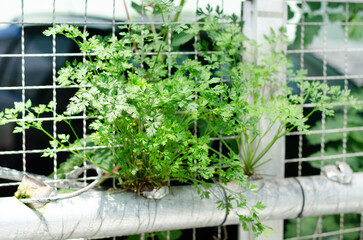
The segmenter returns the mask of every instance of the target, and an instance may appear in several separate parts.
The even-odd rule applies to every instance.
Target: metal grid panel
[[[344,89],[355,87],[358,92],[363,83],[363,75],[361,69],[361,63],[353,62],[353,57],[362,61],[362,37],[357,41],[352,40],[351,33],[352,29],[362,31],[363,21],[352,21],[352,13],[350,9],[362,6],[363,1],[334,1],[286,0],[294,17],[290,18],[287,27],[297,34],[295,43],[287,52],[295,61],[295,67],[308,69],[306,80],[317,80],[340,86]],[[353,116],[353,110],[346,104],[342,104],[335,118],[335,124],[322,112],[315,116],[315,120],[310,123],[313,127],[308,138],[302,132],[291,132],[287,137],[287,142],[291,145],[286,149],[295,149],[286,153],[286,170],[289,176],[297,176],[319,174],[319,169],[310,167],[312,165],[318,168],[336,161],[352,162],[361,160],[363,149],[353,149],[346,144],[351,144],[351,133],[362,134],[363,128],[363,120],[352,125],[349,117]],[[362,239],[362,215],[356,214],[342,214],[334,216],[322,216],[314,218],[300,218],[286,223],[285,236],[289,239]],[[333,150],[331,135],[339,136]],[[341,16],[339,20],[333,18],[337,15]],[[311,104],[305,104],[304,108],[309,108]],[[316,36],[312,37],[312,31]]]
[[[6,51],[0,52],[0,63],[15,61],[20,69],[20,75],[16,81],[0,82],[0,93],[15,93],[20,97],[20,101],[24,104],[28,98],[34,96],[34,92],[38,90],[38,94],[47,95],[49,99],[44,101],[52,100],[57,102],[70,92],[74,91],[77,87],[62,87],[56,84],[57,70],[64,66],[65,59],[80,58],[85,60],[85,56],[80,53],[64,50],[58,36],[46,39],[45,38],[47,49],[34,49],[28,46],[29,42],[34,41],[28,31],[35,27],[44,30],[49,26],[55,24],[74,24],[84,26],[84,30],[95,28],[106,29],[114,35],[118,25],[131,24],[160,24],[160,21],[150,21],[143,15],[145,9],[142,9],[142,15],[134,21],[125,23],[128,18],[131,7],[131,1],[117,0],[102,1],[101,7],[99,1],[85,0],[72,3],[63,1],[39,1],[39,12],[42,12],[41,17],[34,16],[34,8],[29,1],[19,0],[9,5],[7,1],[0,2],[1,9],[6,12],[2,15],[7,17],[6,11],[15,14],[16,18],[0,18],[0,30],[12,26],[19,27],[20,39],[18,51]],[[8,147],[0,148],[0,166],[6,166],[23,171],[46,175],[57,172],[57,167],[66,157],[66,153],[60,151],[51,159],[39,159],[44,152],[43,147],[48,142],[42,141],[43,145],[31,143],[40,136],[24,129],[19,139],[14,139]],[[207,4],[224,7],[224,0],[207,1],[198,0],[189,2],[187,8],[194,12],[184,15],[185,22],[194,23],[197,18],[195,13],[198,8],[205,8]],[[44,61],[44,68],[36,70],[49,72],[48,78],[43,82],[37,81],[34,75],[29,74],[31,63],[37,61]],[[78,121],[80,134],[85,140],[87,133],[86,117],[85,112],[80,116],[72,117],[72,121]],[[195,47],[192,51],[172,52],[170,36],[168,52],[160,53],[167,56],[176,55],[193,55],[196,59],[199,53]],[[54,114],[41,119],[47,122],[54,137],[61,126],[55,122],[56,115]],[[215,239],[221,239],[228,236],[226,227],[219,226],[214,229],[209,229],[210,232],[215,232]],[[0,182],[0,189],[7,189],[12,186],[8,192],[13,193],[18,182]],[[190,239],[196,239],[200,234],[197,229],[190,229]],[[234,2],[233,10],[239,15],[241,2]],[[87,147],[84,140],[83,150],[99,148],[103,146],[93,147]],[[71,19],[66,16],[67,10],[72,15]],[[170,232],[166,232],[166,238],[170,240]],[[169,77],[171,73],[171,66],[169,66]],[[67,3],[74,7],[66,7]],[[56,173],[53,180],[57,180]],[[143,53],[147,55],[156,53]],[[146,238],[142,234],[141,239]],[[101,9],[102,13],[98,13]]]
[[[55,84],[56,72],[61,66],[60,57],[83,57],[80,53],[62,52],[55,36],[47,41],[51,41],[49,52],[28,52],[26,45],[27,41],[26,30],[27,26],[34,26],[64,23],[92,26],[99,26],[111,28],[112,33],[115,34],[115,27],[120,24],[125,24],[119,19],[126,18],[122,1],[113,0],[102,6],[108,10],[108,18],[101,23],[91,18],[90,10],[95,8],[94,1],[88,0],[80,1],[81,16],[76,20],[65,20],[58,17],[57,10],[61,1],[53,1],[51,5],[48,4],[50,14],[47,21],[43,20],[32,21],[27,14],[28,1],[20,0],[17,3],[20,19],[12,21],[0,19],[0,25],[4,26],[11,23],[19,25],[21,29],[19,52],[13,53],[0,53],[0,59],[17,59],[21,61],[20,78],[19,84],[0,85],[0,91],[20,92],[21,100],[24,103],[28,94],[36,90],[42,90],[49,93],[53,100],[59,100],[62,96],[59,91],[65,90]],[[323,21],[311,22],[306,22],[303,13],[300,21],[295,23],[290,22],[289,25],[301,28],[301,41],[300,48],[288,50],[288,54],[298,56],[302,68],[306,67],[304,57],[308,54],[317,54],[322,60],[322,73],[306,77],[307,80],[321,80],[327,82],[338,80],[343,83],[343,87],[347,89],[350,79],[362,83],[363,72],[351,72],[349,60],[350,54],[358,53],[363,51],[363,45],[357,46],[352,46],[348,37],[348,31],[351,26],[363,26],[363,22],[349,22],[347,18],[344,22],[328,22],[328,13],[324,12]],[[322,120],[322,129],[311,130],[312,135],[321,135],[320,148],[321,156],[311,156],[306,152],[307,147],[305,137],[302,132],[291,132],[287,138],[298,140],[296,145],[297,153],[288,157],[286,161],[286,166],[293,165],[297,168],[295,176],[301,176],[310,161],[320,161],[322,165],[328,160],[346,160],[350,158],[363,156],[363,152],[347,152],[347,136],[350,132],[363,131],[363,126],[348,127],[348,107],[344,104],[342,126],[338,128],[326,129],[326,122],[324,112],[321,116]],[[25,171],[32,171],[32,162],[26,159],[35,154],[37,158],[44,152],[38,148],[33,148],[28,137],[28,132],[24,131],[20,139],[21,147],[0,151],[0,165],[14,157],[14,162],[20,162],[20,170]],[[52,81],[44,85],[29,83],[27,75],[27,63],[45,58],[50,65]],[[345,233],[362,231],[362,220],[358,227],[344,229],[344,218],[342,214],[339,221],[340,229],[319,234],[319,229],[323,228],[325,218],[319,218],[317,226],[317,232],[308,236],[301,236],[299,223],[295,239],[320,238],[337,235],[343,238]],[[333,133],[343,133],[341,154],[326,155],[325,135]],[[315,47],[304,46],[304,34],[314,27],[320,27],[322,34],[322,45]],[[328,32],[330,27],[344,27],[344,37],[343,42],[340,46],[330,47]],[[330,75],[328,71],[332,54],[343,54],[343,71],[338,75]],[[162,53],[168,56],[174,54],[184,54],[198,56],[197,50],[185,52],[171,52],[170,47],[168,52]],[[55,171],[59,158],[65,157],[60,152],[50,164],[50,171]],[[73,119],[81,121],[83,136],[87,133],[84,115]],[[57,131],[57,125],[54,121],[54,116],[50,116],[46,119],[50,122],[54,136]],[[199,1],[191,2],[193,9],[205,6],[209,1]],[[317,1],[286,0],[288,2],[296,4],[300,3],[304,6]],[[345,11],[348,11],[350,4],[362,3],[362,1],[347,1]],[[222,228],[217,228],[217,239],[222,238]],[[342,2],[340,1],[322,1],[322,6],[326,6],[330,2]],[[197,232],[194,228],[192,232],[192,238],[196,240]],[[145,23],[144,18],[131,24],[138,24]],[[225,1],[219,0],[215,4],[226,5]],[[193,22],[195,18],[188,16],[187,21]],[[0,183],[2,187],[14,184]],[[240,2],[232,3],[240,8]],[[312,107],[306,103],[305,108]],[[1,5],[6,6],[5,0]],[[146,22],[149,24],[158,22]]]

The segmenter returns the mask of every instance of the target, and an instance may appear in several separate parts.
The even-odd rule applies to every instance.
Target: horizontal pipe
[[[146,199],[129,192],[90,191],[73,198],[49,203],[44,208],[36,210],[29,208],[13,197],[0,198],[0,239],[46,239],[89,238],[98,238],[177,229],[198,228],[202,227],[217,226],[221,224],[238,224],[238,216],[232,212],[225,221],[225,211],[216,209],[216,197],[223,199],[224,193],[219,189],[214,187],[216,196],[211,195],[210,199],[201,200],[193,186],[178,186],[171,188],[170,194],[161,200]],[[363,211],[363,173],[355,173],[351,184],[340,184],[329,180],[322,176],[303,177],[264,181],[260,180],[254,182],[258,189],[258,193],[245,192],[242,188],[232,183],[227,186],[232,190],[243,192],[251,204],[261,201],[267,206],[260,214],[262,220],[297,218],[303,216],[311,216],[353,212],[359,213]],[[247,210],[243,210],[238,213],[248,214]]]

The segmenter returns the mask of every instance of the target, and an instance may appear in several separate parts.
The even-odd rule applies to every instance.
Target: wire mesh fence
[[[287,52],[293,60],[296,67],[307,69],[308,73],[307,80],[317,80],[337,85],[344,89],[350,89],[359,96],[362,83],[362,73],[359,69],[362,48],[361,40],[362,19],[358,16],[362,5],[362,1],[287,1],[291,15],[286,27],[295,28],[295,40]],[[347,104],[343,104],[334,118],[327,118],[324,112],[320,113],[311,124],[312,128],[309,137],[296,131],[288,135],[286,142],[296,149],[286,153],[286,172],[292,176],[298,176],[314,174],[319,174],[319,170],[322,166],[340,161],[348,162],[355,171],[361,171],[361,163],[362,151],[359,143],[355,141],[353,135],[362,135],[362,125],[360,113],[355,111]],[[362,224],[360,214],[341,214],[339,215],[297,219],[286,221],[285,236],[289,239],[361,239]],[[354,119],[358,120],[353,124]]]
[[[117,26],[125,24],[161,24],[160,19],[151,19],[143,13],[148,9],[142,7],[140,15],[135,12],[130,1],[93,1],[89,0],[79,1],[40,1],[36,5],[24,0],[11,2],[5,1],[0,2],[0,42],[0,109],[11,107],[14,101],[21,101],[24,105],[29,98],[38,103],[47,103],[51,100],[58,103],[57,110],[64,111],[67,100],[77,87],[62,87],[56,84],[57,72],[67,60],[72,61],[75,57],[81,61],[86,57],[77,51],[73,44],[61,37],[46,37],[41,34],[47,27],[56,24],[77,24],[93,34],[114,35],[118,33]],[[363,82],[362,59],[363,46],[361,41],[363,32],[362,1],[310,1],[286,0],[289,10],[288,30],[292,36],[293,43],[287,51],[297,69],[305,68],[309,71],[306,80],[318,80],[330,84],[339,85],[343,89],[350,89],[359,97],[360,88]],[[285,176],[290,177],[319,174],[319,169],[324,165],[333,163],[338,160],[347,162],[357,171],[361,170],[363,153],[361,136],[363,129],[363,122],[360,114],[350,108],[347,103],[339,106],[339,111],[333,119],[327,118],[324,112],[315,115],[309,124],[312,126],[309,137],[301,132],[290,132],[286,138]],[[57,172],[57,168],[68,156],[68,152],[59,152],[50,160],[39,157],[44,153],[43,147],[48,145],[48,139],[32,130],[23,130],[20,136],[13,136],[11,127],[1,127],[0,132],[0,157],[0,166],[47,176]],[[363,222],[360,214],[342,214],[338,215],[296,219],[285,222],[285,238],[290,239],[315,239],[319,238],[362,239]],[[214,7],[219,5],[228,13],[234,13],[241,17],[243,1],[197,1],[187,1],[181,17],[184,21],[192,23],[197,20],[196,9],[203,8],[210,4]],[[196,239],[205,237],[206,232],[215,239],[234,239],[237,235],[237,227],[220,226],[215,228],[205,229],[193,229],[182,232],[185,239]],[[197,58],[199,53],[193,46],[197,40],[196,36],[189,49],[173,52],[171,47],[163,54],[168,57],[175,55],[185,55],[191,58]],[[88,133],[85,113],[71,119],[78,126],[78,134],[85,140]],[[0,185],[0,197],[13,195],[18,182],[2,181]],[[49,115],[45,120],[54,137],[63,126],[55,121],[56,115]],[[164,232],[165,239],[177,239],[179,232]],[[93,149],[84,143],[83,149]],[[304,108],[309,109],[312,105],[306,104]],[[146,239],[149,235],[145,234],[140,239]],[[57,181],[57,175],[53,174],[53,179]],[[87,181],[87,174],[82,178]],[[169,38],[168,46],[172,45]],[[132,21],[124,22],[134,17]]]
[[[59,36],[46,37],[41,33],[53,24],[65,24],[78,25],[92,34],[103,35],[115,35],[119,33],[118,26],[126,24],[131,25],[149,24],[157,25],[162,23],[161,18],[153,19],[146,16],[147,6],[142,6],[140,14],[136,12],[132,1],[77,1],[39,1],[35,4],[27,1],[19,0],[10,4],[5,1],[1,2],[0,35],[1,46],[0,55],[1,81],[0,85],[1,111],[12,106],[14,101],[21,101],[24,105],[28,99],[39,104],[45,104],[51,100],[58,103],[56,111],[63,111],[70,96],[75,92],[78,87],[64,87],[57,85],[56,80],[58,70],[63,67],[66,61],[85,60],[85,55],[79,52],[74,44]],[[52,174],[55,182],[63,181],[57,179],[57,168],[70,154],[65,151],[59,151],[54,155],[52,160],[40,157],[46,151],[42,149],[48,145],[48,139],[40,133],[30,130],[23,130],[21,134],[17,136],[11,135],[14,125],[1,128],[0,155],[0,166],[6,167],[24,172],[48,176]],[[185,23],[193,23],[197,21],[196,10],[200,8],[205,8],[209,3],[213,7],[220,6],[224,9],[224,0],[212,2],[206,1],[192,1],[186,5],[181,17]],[[218,239],[227,238],[227,226],[198,230],[197,229],[185,230],[183,234],[185,239],[196,239],[200,234]],[[82,139],[86,139],[88,132],[85,112],[71,119],[77,127],[76,131]],[[181,51],[171,51],[171,38],[168,39],[169,51],[160,53],[167,56],[176,55],[185,55],[192,58],[197,58],[199,53],[190,43],[189,49]],[[56,115],[54,114],[38,120],[45,121],[47,127],[54,137],[65,127],[56,122]],[[0,180],[1,197],[10,196],[14,193],[19,181]],[[156,234],[142,234],[139,239],[144,239],[157,236],[163,239],[177,239],[181,231],[168,231]],[[224,10],[240,14],[241,2],[229,6]],[[236,235],[235,227],[229,227],[229,235]],[[102,147],[88,147],[84,141],[83,150],[89,150]],[[94,179],[85,173],[83,178],[85,182]],[[145,55],[156,54],[145,52]],[[171,66],[169,66],[169,75],[170,77]],[[198,40],[195,36],[194,43]],[[48,183],[53,182],[48,179]]]

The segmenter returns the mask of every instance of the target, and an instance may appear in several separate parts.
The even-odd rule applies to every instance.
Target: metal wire
[[[53,102],[57,102],[57,98],[56,91],[57,90],[56,85],[56,58],[57,57],[53,56],[52,60],[52,71],[53,91]],[[58,171],[57,157],[56,146],[52,149],[54,150],[53,165],[54,179],[57,180],[57,169]],[[54,55],[56,52],[56,37],[54,34],[52,37],[52,51]],[[57,137],[57,126],[56,121],[53,121],[53,138],[56,139]],[[54,26],[55,16],[55,12],[56,0],[53,0],[53,13],[52,15],[53,17],[52,22]],[[57,109],[56,104],[54,107],[53,118],[56,118],[56,113]]]
[[[316,48],[312,49],[308,49],[292,50],[287,50],[287,53],[302,53],[300,52],[307,53],[320,53],[323,51],[327,53],[335,53],[344,52],[342,53],[351,52],[362,52],[363,50],[363,48],[327,48],[323,49]]]
[[[83,118],[82,125],[83,126],[82,130],[83,144],[83,148],[85,148],[87,143],[86,142],[87,128],[86,117],[87,119],[86,109],[84,109],[82,113]],[[85,7],[84,8],[84,26],[83,31],[86,32],[87,30],[87,14],[88,0],[84,0]],[[87,165],[86,156],[86,151],[83,150],[84,161],[83,162],[83,166],[85,166]],[[84,185],[88,184],[87,183],[87,178],[86,169],[84,169]],[[84,64],[86,61],[86,54],[83,54],[83,58],[82,59]]]
[[[301,176],[302,174],[302,162],[300,159],[302,158],[303,144],[303,136],[299,134],[298,145],[298,176]],[[300,47],[300,49],[304,49],[304,38],[305,30],[304,25],[301,25]],[[296,236],[298,237],[300,236],[301,228],[301,219],[299,218],[297,218],[296,227]],[[300,68],[303,69],[304,69],[304,51],[300,52]],[[301,13],[302,17],[301,18],[301,22],[304,22],[304,17],[305,19],[304,13],[305,1],[303,1],[301,7]],[[300,96],[303,100],[303,92],[300,88]],[[288,50],[287,53],[289,53]]]
[[[89,21],[88,20],[87,25],[108,26],[115,24],[116,26],[119,25],[140,25],[147,24],[162,25],[163,23],[164,22],[156,21],[130,21],[124,22],[126,21],[120,21],[114,20],[114,24],[112,20],[110,21]],[[34,22],[28,21],[0,21],[0,25],[7,25],[11,24],[22,25],[20,24],[29,25],[42,25],[49,26],[51,22],[41,21]],[[66,24],[83,26],[84,22],[85,21],[73,21],[70,20],[66,21],[54,21],[54,24],[58,25],[61,24]],[[324,24],[320,22],[305,22],[303,23],[287,23],[287,25],[295,25],[316,26],[321,26]],[[363,25],[363,23],[361,22],[350,22],[346,24],[349,26],[359,26]],[[336,25],[338,26],[345,25],[345,23],[333,22],[325,24],[326,25]],[[186,24],[191,24],[196,23],[195,21],[191,21],[186,20],[182,22]],[[197,23],[202,25],[206,23],[203,22],[197,22]],[[287,0],[286,1],[290,2],[295,0]],[[297,1],[302,1],[300,0],[296,0]]]
[[[119,25],[143,25],[147,24],[162,25],[165,23],[158,21],[149,21],[151,20],[145,21],[119,21],[115,20],[114,23],[116,26]],[[28,21],[0,21],[0,25],[7,25],[11,24],[20,25],[22,24],[27,25],[40,25],[49,26],[51,22],[43,21],[34,22]],[[94,21],[90,20],[92,21],[87,21],[87,25],[89,26],[94,25],[101,27],[106,26],[110,26],[114,25],[112,20],[108,21]],[[84,21],[74,21],[69,20],[65,21],[56,21],[53,23],[57,25],[62,24],[66,24],[82,26],[84,25]],[[194,21],[190,21],[186,20],[182,22],[184,23],[182,24],[192,24],[197,23]],[[198,22],[198,24],[202,24],[201,25],[205,24],[205,22]]]
[[[21,8],[22,6],[21,13],[22,24],[21,27],[21,56],[22,54],[21,63],[21,72],[22,84],[21,84],[23,88],[22,91],[22,102],[24,106],[25,104],[25,87],[24,89],[25,83],[25,60],[24,56],[25,52],[25,38],[24,25],[23,20],[24,22],[24,0],[22,0],[21,3]],[[22,128],[23,126],[22,137],[22,148],[24,152],[22,156],[23,168],[23,172],[26,172],[26,157],[25,153],[26,145],[25,128],[25,125],[23,122]],[[23,110],[22,113],[22,120],[24,120],[25,114],[25,110]]]
[[[17,57],[21,58],[22,57],[26,58],[33,57],[55,57],[53,56],[59,57],[70,56],[75,57],[85,55],[82,53],[28,53],[26,54],[0,54],[0,57],[7,58],[13,58]],[[329,53],[348,52],[363,52],[363,48],[352,48],[342,49],[338,48],[336,49],[332,48],[330,49],[326,49],[325,48],[325,52]],[[321,53],[324,49],[302,49],[300,50],[289,50],[285,51],[289,54],[290,53]],[[168,52],[161,52],[158,54],[167,55],[169,54],[174,55],[192,55],[196,53],[193,51],[182,51],[184,52],[176,51],[171,51],[170,53]],[[363,76],[363,75],[349,75],[349,78],[353,77],[354,78],[362,78]],[[159,53],[151,52],[144,52],[145,55],[156,55]],[[209,54],[215,54],[219,52],[215,51],[207,51],[204,53]],[[329,77],[335,77],[333,76],[327,76],[327,80],[329,80]],[[307,79],[312,78],[310,75]],[[90,54],[90,56],[95,56],[92,54]],[[339,77],[342,78],[342,76]]]
[[[197,136],[198,132],[198,126],[196,120],[194,123],[194,135]],[[199,0],[197,0],[196,3],[195,20],[196,22],[198,18],[197,11],[198,7],[199,9]],[[192,240],[196,240],[196,228],[193,228],[192,231]],[[198,58],[198,52],[196,47],[194,47],[194,53],[193,51],[194,56],[194,59],[197,60]],[[197,34],[195,34],[194,37],[194,46],[196,46],[198,41]],[[196,101],[198,97],[196,93],[195,99]],[[197,77],[196,79],[195,77],[195,81],[198,81]],[[195,159],[194,161],[196,161]]]
[[[349,5],[347,2],[345,5],[345,17],[344,38],[344,48],[347,49],[348,47],[348,24],[347,24],[349,20]],[[342,153],[344,156],[342,160],[344,161],[342,162],[346,162],[346,158],[345,156],[347,152],[347,132],[343,132],[342,149]],[[342,232],[344,228],[344,214],[340,214],[339,222],[340,230],[340,240],[343,240],[343,236]],[[346,129],[347,127],[348,122],[347,118],[348,112],[348,108],[345,104],[343,112],[344,116],[343,123],[343,129]],[[348,56],[347,51],[345,51],[344,56],[344,75],[347,76],[348,74]],[[348,91],[348,79],[349,78],[345,77],[344,82],[344,89]]]
[[[326,237],[335,236],[341,234],[345,234],[354,232],[363,231],[363,228],[361,227],[355,227],[357,228],[352,228],[341,230],[333,231],[322,233],[309,235],[296,237],[290,238],[285,238],[285,240],[297,240],[310,239],[314,239],[320,237]]]
[[[333,22],[326,23],[318,22],[306,22],[302,23],[288,23],[288,25],[297,25],[314,26],[333,26],[335,25],[340,26],[344,25],[353,26],[362,26],[363,24],[363,22],[347,22],[349,23]],[[287,0],[289,1],[291,0]]]
[[[326,156],[314,157],[310,157],[296,158],[286,159],[285,162],[288,163],[299,162],[299,161],[303,162],[316,161],[335,160],[341,159],[344,157],[348,158],[355,157],[361,157],[363,156],[363,152],[358,152],[354,153],[348,153],[344,155],[345,154],[339,154]]]
[[[304,55],[308,53],[323,53],[323,76],[310,76],[303,78],[308,81],[319,80],[326,82],[333,80],[340,80],[344,81],[344,89],[348,89],[348,80],[357,79],[363,79],[363,74],[349,74],[348,69],[348,53],[363,52],[363,47],[348,47],[348,31],[350,26],[363,26],[363,22],[349,22],[348,16],[349,12],[349,3],[362,3],[361,0],[340,1],[334,0],[287,0],[291,2],[302,2],[302,18],[300,22],[296,23],[287,23],[290,25],[301,26],[301,42],[300,49],[287,50],[287,54],[300,54],[300,67],[305,68]],[[21,86],[8,86],[0,87],[0,91],[11,91],[22,90],[22,102],[25,104],[26,91],[36,89],[47,89],[52,90],[54,102],[57,98],[57,90],[67,88],[79,88],[79,86],[74,86],[64,87],[56,85],[56,61],[57,57],[75,57],[80,56],[85,57],[84,53],[57,53],[56,37],[54,36],[52,40],[52,53],[25,53],[25,30],[28,25],[43,25],[47,26],[51,23],[43,21],[36,22],[24,21],[24,0],[22,0],[22,13],[20,21],[0,21],[0,24],[19,24],[21,27],[21,54],[0,54],[1,58],[21,58]],[[303,157],[305,145],[303,143],[305,133],[301,132],[290,132],[288,136],[298,136],[298,154],[297,158],[286,159],[286,163],[298,162],[298,171],[297,175],[301,177],[303,170],[302,162],[315,161],[320,161],[323,165],[327,160],[340,159],[347,161],[350,157],[363,157],[363,152],[359,152],[351,153],[347,152],[347,139],[349,133],[357,131],[363,131],[363,126],[353,127],[348,127],[348,108],[346,103],[340,105],[344,106],[344,116],[342,128],[326,129],[325,118],[324,113],[322,120],[322,130],[312,130],[309,134],[321,134],[321,157]],[[328,22],[325,20],[322,22],[305,22],[304,15],[304,6],[310,2],[345,2],[346,6],[346,17],[345,22]],[[53,84],[42,86],[26,86],[25,66],[25,62],[36,57],[46,57],[52,59],[52,70]],[[112,27],[112,34],[115,35],[117,25],[134,24],[147,24],[162,25],[161,21],[141,21],[125,22],[120,20],[120,16],[116,16],[116,0],[113,0],[113,6],[112,19],[109,21],[102,21],[88,20],[87,15],[87,9],[88,1],[85,0],[84,21],[56,21],[56,1],[53,0],[53,12],[51,24],[60,24],[64,23],[85,26],[85,30],[89,25]],[[308,30],[307,26],[322,26],[324,33],[323,48],[305,49],[304,44],[305,34]],[[326,27],[331,25],[344,26],[344,48],[327,48],[327,40]],[[344,53],[344,72],[342,75],[328,76],[327,71],[328,60],[327,59],[327,53]],[[344,229],[344,215],[340,215],[340,230],[327,233],[319,233],[309,236],[300,236],[300,219],[298,219],[297,238],[290,238],[294,239],[320,238],[328,236],[339,235],[342,240],[343,234],[355,231],[362,231],[363,221],[363,215],[360,228]],[[0,156],[13,155],[22,155],[22,168],[25,173],[26,170],[26,157],[30,154],[35,154],[44,153],[44,150],[27,148],[25,129],[22,134],[22,149],[11,151],[0,151]],[[331,133],[342,133],[342,153],[334,155],[326,155],[325,150],[325,139],[326,135]],[[181,52],[171,50],[171,32],[169,28],[168,35],[168,42],[169,46],[168,51],[159,53],[167,56],[168,59],[174,55],[190,55],[197,59],[199,53],[195,47],[193,51]],[[36,119],[42,121],[51,121],[53,124],[53,136],[56,136],[57,132],[56,115],[51,117]],[[70,118],[71,119],[78,119],[83,121],[83,139],[87,134],[86,121],[87,117],[85,113],[83,115]],[[108,146],[87,147],[84,142],[83,147],[74,150],[88,150],[105,148]],[[57,153],[53,160],[54,169],[55,174],[57,170]],[[192,238],[197,240],[197,229],[192,229]],[[219,226],[217,239],[221,239],[222,235],[222,230]],[[301,104],[303,108],[314,107],[312,104]],[[18,183],[7,183],[0,186],[8,186],[15,185]],[[197,22],[197,15],[195,21],[184,21],[185,24]],[[171,76],[171,66],[168,64],[168,75]],[[158,53],[153,53],[143,52],[144,55],[155,55]],[[198,126],[195,122],[194,129],[196,135]],[[235,138],[233,135],[222,139],[228,139]],[[198,39],[196,35],[193,43],[197,43]],[[196,0],[197,9],[200,1]],[[220,140],[217,138],[212,138],[209,140]],[[56,174],[54,175],[55,181],[62,181],[56,179]],[[217,53],[210,50],[209,54]],[[64,152],[67,150],[58,150],[58,152]],[[222,151],[221,144],[218,151]],[[170,238],[169,231],[166,238]],[[223,6],[225,1],[221,0]],[[140,238],[145,238],[144,234]]]
[[[47,53],[33,54],[28,53],[28,54],[21,55],[23,54],[0,54],[0,57],[7,57],[11,58],[16,57],[44,57],[63,56],[84,56],[84,53],[55,53],[57,54]],[[180,52],[176,51],[171,51],[173,52],[161,52],[158,54],[167,55],[169,54],[174,55],[190,55],[194,54],[194,51],[186,51]],[[156,55],[159,53],[151,52],[144,52],[144,55]],[[219,52],[213,51],[207,51],[204,53],[210,54],[214,54]],[[90,54],[90,56],[95,56],[94,54]]]
[[[363,21],[352,23],[349,19],[349,11],[350,3],[363,3],[361,0],[353,1],[303,0],[287,0],[287,2],[302,4],[299,6],[301,18],[299,22],[290,22],[286,25],[300,27],[300,44],[299,49],[288,49],[287,54],[300,54],[300,67],[305,68],[304,60],[305,54],[312,54],[321,58],[322,62],[322,75],[317,74],[313,76],[306,76],[303,80],[312,81],[321,81],[325,83],[332,81],[341,81],[344,90],[348,90],[348,84],[350,80],[360,81],[363,79],[361,74],[356,74],[349,72],[348,58],[348,54],[354,52],[359,53],[363,51],[362,45],[360,46],[356,45],[352,47],[348,45],[348,36],[349,28],[355,26],[363,26]],[[332,129],[327,128],[327,118],[324,112],[321,115],[321,130],[312,130],[309,134],[320,134],[320,156],[316,157],[308,156],[304,155],[303,151],[305,147],[303,146],[305,133],[297,131],[288,133],[286,137],[298,136],[298,150],[297,157],[286,159],[285,163],[296,163],[298,167],[297,174],[299,176],[303,175],[304,169],[302,163],[316,161],[320,162],[321,166],[325,165],[327,161],[335,160],[348,161],[352,158],[363,156],[363,152],[349,152],[348,147],[348,137],[350,133],[363,130],[363,126],[349,126],[348,114],[350,110],[347,103],[342,103],[342,119],[341,126],[336,126]],[[346,229],[345,225],[344,214],[337,215],[337,222],[338,226],[336,231],[323,232],[325,224],[322,217],[319,217],[315,227],[314,234],[306,236],[302,231],[301,226],[301,220],[297,218],[296,233],[296,237],[288,238],[289,240],[294,239],[322,239],[326,237],[335,236],[340,239],[344,239],[346,233],[356,232],[360,232],[360,239],[363,239],[362,233],[363,219],[362,214],[360,221],[361,227]],[[327,30],[328,26],[342,26],[344,33],[344,43],[339,47],[328,47],[328,39]],[[345,4],[344,9],[345,19],[341,21],[330,22],[327,8],[327,4],[333,2],[337,2]],[[329,76],[328,71],[328,67],[329,63],[328,54],[338,54],[342,52],[343,59],[341,67],[342,75]],[[328,155],[326,141],[328,134],[333,134],[341,133],[341,154]],[[321,29],[319,37],[321,37],[320,42],[321,46],[316,47],[315,45],[306,47],[304,40],[306,40],[305,34],[308,30],[308,27],[320,27]],[[305,14],[308,7],[310,7],[309,3],[321,3],[319,13],[323,17],[322,21],[315,21],[311,22],[305,19]],[[309,104],[300,105],[305,108],[315,107]]]

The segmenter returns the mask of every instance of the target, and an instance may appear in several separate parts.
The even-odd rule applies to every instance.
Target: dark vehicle
[[[65,65],[66,61],[72,61],[76,58],[82,61],[82,56],[78,56],[74,53],[79,53],[78,47],[73,41],[61,36],[56,36],[55,54],[53,54],[53,39],[43,35],[43,31],[51,25],[28,25],[24,27],[23,42],[22,39],[22,29],[20,25],[13,24],[4,29],[0,30],[0,111],[14,106],[14,102],[30,99],[34,105],[45,104],[55,98],[59,112],[64,112],[69,99],[73,94],[75,89],[54,88],[53,81],[56,76],[56,72]],[[15,123],[0,127],[0,166],[21,170],[23,165],[23,150],[26,150],[26,169],[28,172],[45,175],[51,174],[54,168],[53,162],[40,157],[43,154],[39,151],[49,144],[49,138],[39,131],[32,129],[26,130],[25,137],[26,148],[23,149],[23,138],[22,134],[12,134]],[[106,25],[95,25],[87,26],[87,30],[92,35],[96,34],[105,36],[112,33],[112,29],[110,24]],[[8,191],[3,187],[0,192],[0,197],[5,196],[12,195],[15,187]],[[60,153],[58,157],[58,164],[62,162],[68,155]],[[51,132],[53,128],[53,121],[48,121],[45,125]],[[64,126],[57,124],[57,128],[60,132]],[[101,19],[93,19],[92,22],[96,21],[102,23]],[[79,121],[80,131],[81,131],[82,121]]]

